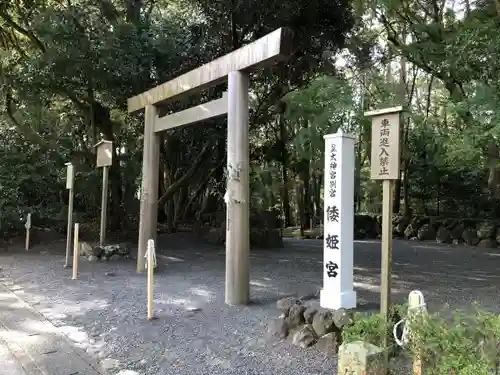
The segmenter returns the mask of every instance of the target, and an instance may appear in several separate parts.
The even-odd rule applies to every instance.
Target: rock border
[[[89,262],[104,261],[115,261],[126,260],[131,259],[131,249],[129,245],[125,243],[105,245],[104,246],[94,245],[88,242],[80,242],[79,247],[79,255],[85,257]]]
[[[302,348],[306,348],[314,346],[323,351],[333,355],[337,354],[340,345],[342,341],[342,329],[352,321],[345,309],[333,310],[325,309],[310,303],[310,301],[296,298],[297,297],[287,297],[277,301],[276,305],[281,314],[269,324],[268,331],[272,336],[288,340],[293,344]]]
[[[393,237],[399,239],[404,239],[416,241],[433,241],[444,244],[464,244],[468,246],[475,246],[483,248],[495,248],[500,247],[500,222],[483,219],[458,219],[416,215],[411,217],[402,215],[393,215],[392,221],[393,227]],[[354,237],[357,240],[368,239],[380,239],[381,235],[381,225],[382,219],[380,215],[360,214],[355,215],[354,226]],[[323,239],[323,235],[318,235],[316,239]]]
[[[268,332],[271,337],[289,341],[294,345],[304,349],[312,347],[316,348],[324,353],[329,357],[336,357],[343,342],[343,331],[355,323],[354,319],[361,319],[379,313],[379,308],[374,309],[373,304],[360,302],[356,309],[328,309],[320,306],[316,293],[313,297],[307,296],[299,298],[291,296],[280,299],[276,303],[276,307],[282,313],[276,318],[272,319],[268,325]],[[391,308],[389,320],[394,324],[400,320],[401,316],[397,309]],[[390,334],[391,348],[390,357],[396,356],[397,352],[391,330]],[[397,334],[402,335],[401,328]]]

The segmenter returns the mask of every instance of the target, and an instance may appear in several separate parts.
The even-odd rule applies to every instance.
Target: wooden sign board
[[[372,129],[371,162],[371,179],[378,180],[396,180],[400,178],[400,167],[401,149],[400,145],[401,131],[401,114],[404,108],[400,107],[396,107],[378,110],[364,113],[372,118]]]
[[[66,163],[67,169],[66,185],[66,189],[73,189],[74,183],[74,166],[71,164],[73,163]]]
[[[110,166],[112,165],[112,156],[113,154],[112,149],[113,145],[111,141],[103,140],[99,141],[94,147],[98,148],[97,149],[97,167],[101,167]]]

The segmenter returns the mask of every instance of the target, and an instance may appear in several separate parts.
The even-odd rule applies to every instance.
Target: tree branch
[[[6,12],[1,9],[0,10],[0,16],[8,26],[12,27],[13,29],[29,39],[42,53],[46,53],[46,49],[44,45],[35,35],[35,34],[16,23]]]
[[[39,145],[43,149],[57,149],[57,144],[54,139],[49,139],[48,143],[43,137],[42,137],[27,126],[24,125],[16,119],[14,105],[12,95],[12,90],[7,87],[5,95],[5,111],[9,119],[19,132],[25,136],[29,140],[35,144]]]
[[[159,206],[163,206],[168,199],[170,199],[173,194],[186,182],[196,173],[205,160],[210,150],[211,143],[207,143],[204,147],[196,160],[190,169],[181,177],[169,186],[166,190],[164,194],[159,198],[158,203]]]

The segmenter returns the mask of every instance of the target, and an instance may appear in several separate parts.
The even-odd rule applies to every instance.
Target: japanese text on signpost
[[[326,228],[332,228],[331,224],[339,222],[339,209],[336,203],[337,193],[337,149],[335,144],[332,144],[330,148],[329,179],[329,196],[325,204]],[[332,250],[339,250],[339,234],[335,232],[327,233],[325,239],[325,247]],[[338,273],[336,271],[338,268],[338,264],[331,261],[326,264],[326,266],[328,277],[336,277]],[[338,230],[338,226],[334,225],[334,230]]]
[[[390,180],[399,179],[400,167],[400,151],[399,140],[400,136],[399,121],[399,113],[388,113],[378,116],[374,116],[372,120],[372,141],[371,166],[371,178],[379,180]]]

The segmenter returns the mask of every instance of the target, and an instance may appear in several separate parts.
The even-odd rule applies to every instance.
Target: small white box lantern
[[[71,164],[73,163],[66,163],[67,169],[66,185],[66,189],[70,189],[69,190],[73,189],[74,185],[74,166]]]
[[[97,167],[101,167],[110,166],[112,165],[112,157],[113,153],[112,151],[113,143],[110,141],[104,140],[99,141],[94,147],[97,148]]]

